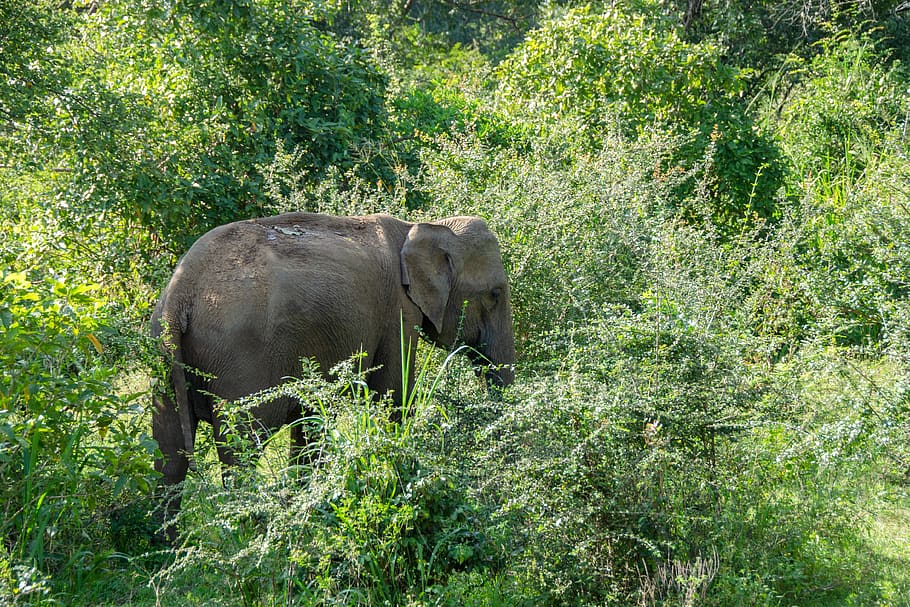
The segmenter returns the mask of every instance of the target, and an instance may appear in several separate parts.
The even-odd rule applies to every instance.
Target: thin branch
[[[49,168],[45,168],[42,170],[55,173],[73,173],[76,169],[61,167],[53,167]],[[0,170],[15,170],[17,167],[13,165],[4,164],[0,164]]]
[[[687,10],[683,22],[683,28],[688,31],[692,25],[699,19],[703,8],[704,0],[689,0],[687,4]]]
[[[515,17],[487,10],[475,5],[462,3],[452,0],[443,0],[443,4],[450,6],[453,8],[480,15],[491,17],[508,22],[516,31],[521,32],[521,29],[517,19]]]

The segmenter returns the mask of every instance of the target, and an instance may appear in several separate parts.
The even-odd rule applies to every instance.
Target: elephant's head
[[[402,278],[411,299],[424,314],[423,328],[426,335],[440,347],[449,348],[457,342],[471,346],[470,355],[476,366],[485,369],[487,383],[498,386],[510,385],[513,380],[515,355],[509,285],[504,269],[497,240],[482,219],[475,217],[454,217],[431,223],[418,223],[411,228],[401,251]]]

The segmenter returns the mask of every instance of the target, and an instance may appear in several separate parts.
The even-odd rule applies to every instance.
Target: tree
[[[265,197],[260,166],[270,164],[279,141],[285,149],[298,151],[296,168],[314,182],[330,167],[351,168],[359,160],[357,149],[383,133],[385,78],[364,49],[338,39],[327,25],[333,13],[320,2],[299,1],[240,0],[215,3],[111,0],[88,12],[42,4],[4,4],[5,18],[1,112],[10,118],[0,129],[0,145],[16,163],[57,168],[65,172],[52,188],[71,231],[86,236],[105,231],[113,241],[123,241],[121,253],[128,259],[137,246],[125,241],[150,240],[149,249],[183,250],[192,239],[217,224],[259,213]],[[37,37],[21,23],[37,22]],[[110,253],[110,241],[97,254]]]
[[[564,15],[546,21],[497,68],[501,95],[509,111],[534,123],[573,122],[580,129],[579,146],[596,149],[613,130],[628,138],[644,137],[659,131],[684,142],[667,164],[656,171],[685,172],[700,162],[706,166],[713,193],[713,208],[706,213],[721,227],[738,229],[739,223],[756,217],[771,218],[776,213],[774,196],[782,175],[775,147],[753,129],[753,120],[741,102],[747,83],[746,73],[724,60],[722,47],[709,42],[687,42],[673,23],[644,12],[610,9],[600,12],[586,8],[567,11]],[[700,219],[705,209],[682,209],[688,219]],[[687,200],[686,192],[680,192],[680,199]]]

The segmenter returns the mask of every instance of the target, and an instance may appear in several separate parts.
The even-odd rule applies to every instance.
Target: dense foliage
[[[242,0],[0,2],[0,436],[0,601],[5,604],[166,605],[910,605],[910,207],[910,33],[905,2],[687,0],[614,2]],[[287,430],[272,436],[260,461],[223,486],[208,435],[188,481],[177,547],[160,542],[148,392],[166,376],[146,321],[178,254],[209,228],[231,220],[292,209],[348,214],[384,211],[409,218],[481,214],[498,235],[511,282],[519,362],[515,386],[491,401],[463,359],[427,348],[420,355],[421,382],[403,424],[389,423],[388,403],[366,396],[352,365],[341,365],[332,384],[302,365],[300,379],[280,387],[318,412],[305,422],[313,440],[304,466],[287,466]],[[229,405],[234,420],[273,392]],[[237,449],[257,459],[241,433],[228,434]]]
[[[718,46],[709,42],[687,43],[671,24],[613,8],[597,14],[588,8],[571,10],[530,33],[524,43],[497,68],[501,86],[500,98],[512,112],[533,123],[569,120],[580,129],[575,139],[595,149],[604,146],[604,135],[616,131],[631,139],[659,131],[662,137],[678,135],[683,140],[661,170],[688,170],[700,162],[713,178],[711,196],[701,200],[710,203],[713,222],[736,229],[743,220],[758,216],[766,219],[775,216],[774,193],[780,183],[781,172],[775,148],[754,131],[751,117],[740,110],[740,98],[747,82],[743,72],[725,62]],[[676,195],[684,200],[688,193],[685,189]],[[689,209],[691,215],[705,210]]]

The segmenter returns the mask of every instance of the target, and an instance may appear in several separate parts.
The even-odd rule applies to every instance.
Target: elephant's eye
[[[502,289],[499,287],[495,287],[490,291],[490,295],[491,299],[495,302],[498,302],[501,297],[502,293]]]

